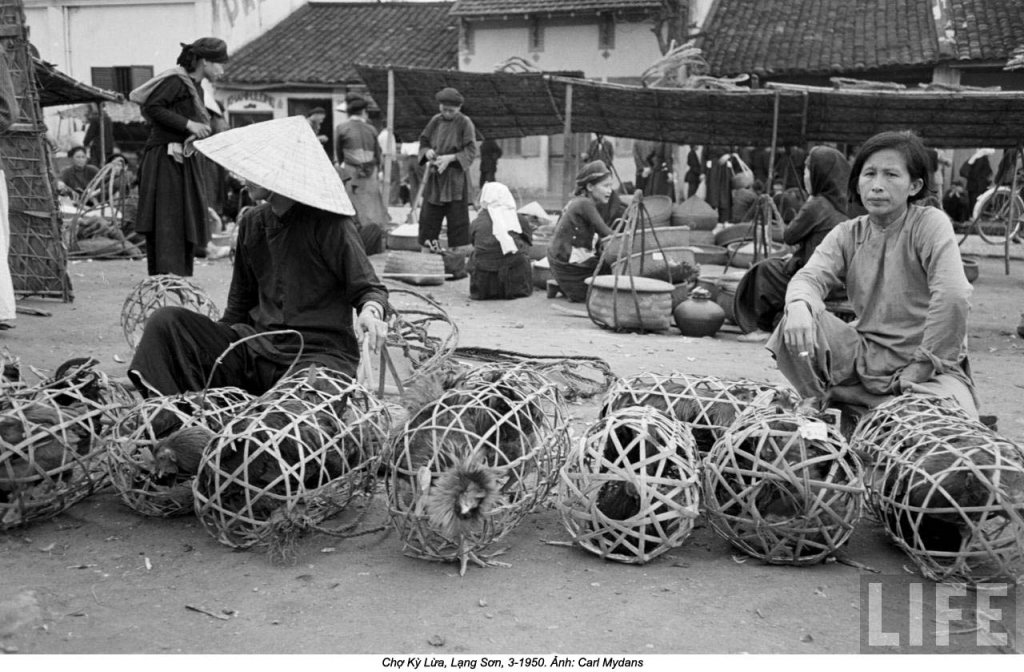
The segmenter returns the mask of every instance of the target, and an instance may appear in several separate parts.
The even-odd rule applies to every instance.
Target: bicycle
[[[976,233],[988,244],[1004,244],[1008,236],[1013,242],[1021,242],[1021,232],[1024,221],[1024,200],[1019,192],[1012,197],[1016,202],[1011,213],[1011,188],[1006,185],[990,187],[978,197],[970,221],[958,231],[960,238],[958,242],[961,246],[971,233]]]

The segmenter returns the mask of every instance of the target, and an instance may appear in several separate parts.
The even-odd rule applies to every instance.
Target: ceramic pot
[[[712,336],[720,329],[725,319],[725,312],[722,307],[710,299],[710,293],[703,289],[697,288],[691,294],[689,299],[678,304],[673,311],[673,317],[676,325],[683,336],[697,337]]]

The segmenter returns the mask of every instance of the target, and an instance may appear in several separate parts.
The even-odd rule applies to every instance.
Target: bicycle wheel
[[[990,189],[979,196],[974,212],[974,228],[985,241],[990,244],[1001,244],[1005,242],[1007,235],[1014,236],[1018,233],[1021,225],[1020,219],[1024,217],[1024,202],[1019,195],[1012,196],[1016,201],[1015,212],[1016,216],[1011,222],[1011,191],[1009,187],[1001,186]]]

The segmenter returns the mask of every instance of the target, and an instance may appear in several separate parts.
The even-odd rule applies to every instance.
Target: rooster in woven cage
[[[391,471],[399,506],[425,520],[429,530],[457,547],[453,554],[460,560],[460,574],[465,574],[469,560],[481,566],[505,564],[487,559],[504,551],[499,551],[485,557],[478,551],[489,543],[486,539],[492,533],[490,516],[497,508],[517,504],[529,487],[525,481],[533,462],[521,460],[534,450],[536,432],[543,422],[542,410],[525,392],[502,380],[503,371],[486,370],[468,376],[447,371],[433,372],[412,382],[403,396],[403,406],[408,419],[392,438]]]

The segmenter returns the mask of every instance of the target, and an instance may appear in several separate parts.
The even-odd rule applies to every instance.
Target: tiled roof
[[[532,13],[547,14],[583,11],[597,11],[647,9],[661,8],[664,0],[457,0],[451,12],[452,16],[461,16],[468,17],[498,15],[512,15]]]
[[[702,45],[713,74],[721,76],[749,73],[768,75],[862,71],[894,65],[918,65],[936,63],[941,57],[936,25],[931,13],[931,1],[917,0],[716,0],[704,26],[705,38]]]
[[[946,61],[967,60],[1008,60],[1016,46],[1024,45],[1024,0],[949,0],[945,26],[932,16],[934,0],[716,0],[704,26],[703,48],[713,74],[723,76],[750,73],[762,75],[850,73],[894,66],[927,66]]]
[[[359,80],[353,63],[391,64],[414,67],[449,69],[458,66],[458,36],[457,21],[449,16],[452,2],[314,3],[301,7],[281,22],[232,54],[222,79],[222,84],[337,84]]]
[[[972,60],[1009,60],[1016,48],[1024,46],[1024,2],[1020,0],[950,0],[950,21],[955,32],[958,58]]]

